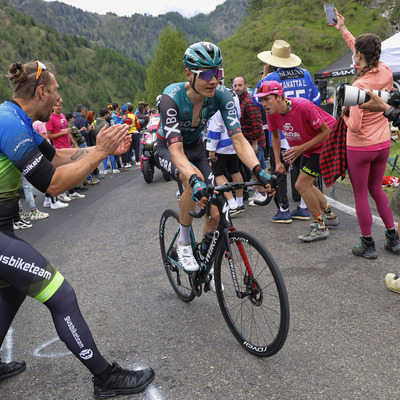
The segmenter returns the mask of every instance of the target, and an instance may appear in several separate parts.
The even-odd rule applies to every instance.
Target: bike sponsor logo
[[[34,141],[30,138],[27,138],[22,140],[19,138],[18,137],[18,142],[12,151],[17,152],[20,147],[27,143],[31,143]]]
[[[243,344],[248,348],[254,351],[259,352],[264,352],[268,350],[268,346],[263,347],[259,347],[255,346],[250,343],[246,341],[244,341]]]
[[[159,233],[160,237],[163,237],[163,233],[165,224],[166,218],[163,216],[160,223],[160,229]]]
[[[68,316],[64,318],[65,323],[66,322],[69,329],[75,341],[79,347],[80,348],[82,349],[84,346],[82,342],[75,326],[72,321],[70,316]]]
[[[231,244],[233,242],[243,242],[248,243],[248,240],[244,238],[238,237],[234,237],[230,238],[230,240]]]
[[[174,88],[168,95],[169,96],[172,98],[181,90],[181,87],[178,86]]]
[[[314,126],[319,123],[320,119],[319,117],[318,119],[312,122],[313,127]]]
[[[289,79],[299,79],[304,78],[304,71],[301,69],[286,69],[278,71],[278,74],[282,80]]]
[[[82,351],[79,354],[80,358],[85,359],[83,360],[87,360],[93,357],[93,351],[90,349],[86,349]]]
[[[209,262],[212,254],[213,254],[214,250],[215,247],[219,236],[219,231],[215,231],[212,241],[210,244],[209,248],[207,252],[206,258],[206,262]]]
[[[163,129],[166,133],[165,137],[168,138],[171,133],[180,133],[180,129],[176,129],[179,127],[179,123],[177,119],[177,110],[173,108],[169,108],[166,113],[167,117],[165,121],[165,126],[163,126]]]
[[[229,122],[229,126],[233,126],[237,124],[239,124],[239,120],[238,120],[236,111],[234,101],[229,101],[225,106],[226,110],[228,110],[228,114],[227,119]]]
[[[163,160],[160,156],[159,158],[159,161],[160,167],[171,173],[171,166],[172,162],[168,160],[164,159]]]
[[[232,277],[234,286],[237,293],[239,293],[239,287],[237,279],[237,276],[235,270],[233,261],[231,256],[229,255],[228,261],[231,272]]]
[[[301,140],[301,137],[299,132],[294,132],[294,129],[290,123],[285,123],[282,128],[282,132],[284,135],[286,139],[293,140]]]
[[[24,169],[23,168],[22,173],[24,176],[26,175],[37,166],[40,162],[43,156],[42,153],[40,156],[36,157],[33,161],[26,165]]]
[[[16,258],[3,255],[0,255],[0,262],[14,268],[19,269],[24,271],[44,278],[44,279],[51,280],[52,274],[48,271],[43,268],[36,266],[33,262],[29,263],[25,262],[22,258]]]
[[[287,123],[283,125],[283,130],[289,131],[293,131],[293,128],[290,123]]]
[[[231,221],[229,219],[229,212],[230,208],[227,202],[225,202],[224,207],[223,205],[222,211],[224,214],[224,215],[227,222]]]

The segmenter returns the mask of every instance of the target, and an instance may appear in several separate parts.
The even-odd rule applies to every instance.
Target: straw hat
[[[258,54],[257,57],[262,61],[266,63],[276,67],[287,68],[295,67],[301,64],[301,59],[297,56],[291,52],[291,48],[289,44],[285,41],[281,40],[276,40],[273,45],[271,51],[265,51]]]

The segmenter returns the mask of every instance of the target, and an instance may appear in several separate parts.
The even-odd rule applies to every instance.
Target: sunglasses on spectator
[[[42,71],[47,69],[45,65],[41,62],[39,61],[35,61],[36,64],[37,62],[38,68],[36,76],[35,84],[33,94],[34,95],[36,91],[38,84],[39,79],[41,75]]]
[[[195,73],[199,78],[204,80],[209,81],[215,76],[218,81],[224,78],[224,72],[223,68],[219,68],[221,69],[200,70],[191,70],[191,72]]]

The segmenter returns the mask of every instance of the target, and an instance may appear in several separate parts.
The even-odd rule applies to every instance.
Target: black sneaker
[[[238,206],[234,209],[230,209],[229,212],[230,216],[232,217],[237,215],[241,213],[242,211],[240,207],[241,206]]]
[[[22,372],[26,369],[26,365],[25,361],[22,360],[14,361],[8,363],[4,363],[0,361],[0,380],[6,379],[16,375]]]
[[[384,246],[386,250],[392,252],[396,253],[400,253],[400,242],[398,233],[396,231],[395,233],[390,235],[386,230],[385,233],[385,242]]]
[[[94,386],[94,395],[100,398],[109,398],[118,395],[125,395],[137,393],[142,391],[153,381],[155,374],[151,368],[144,368],[144,369],[135,371],[123,369],[116,363],[112,363],[112,367],[111,376],[104,382],[94,377],[92,379]]]
[[[355,246],[352,250],[352,253],[357,256],[363,257],[367,259],[376,259],[378,255],[375,247],[375,243],[374,241],[370,242],[366,241],[361,235],[359,244]]]

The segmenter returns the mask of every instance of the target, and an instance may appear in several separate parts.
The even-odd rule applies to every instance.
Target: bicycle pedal
[[[212,276],[213,275],[209,274],[206,281],[204,285],[204,291],[205,293],[209,291],[210,289],[210,284],[212,277]]]

